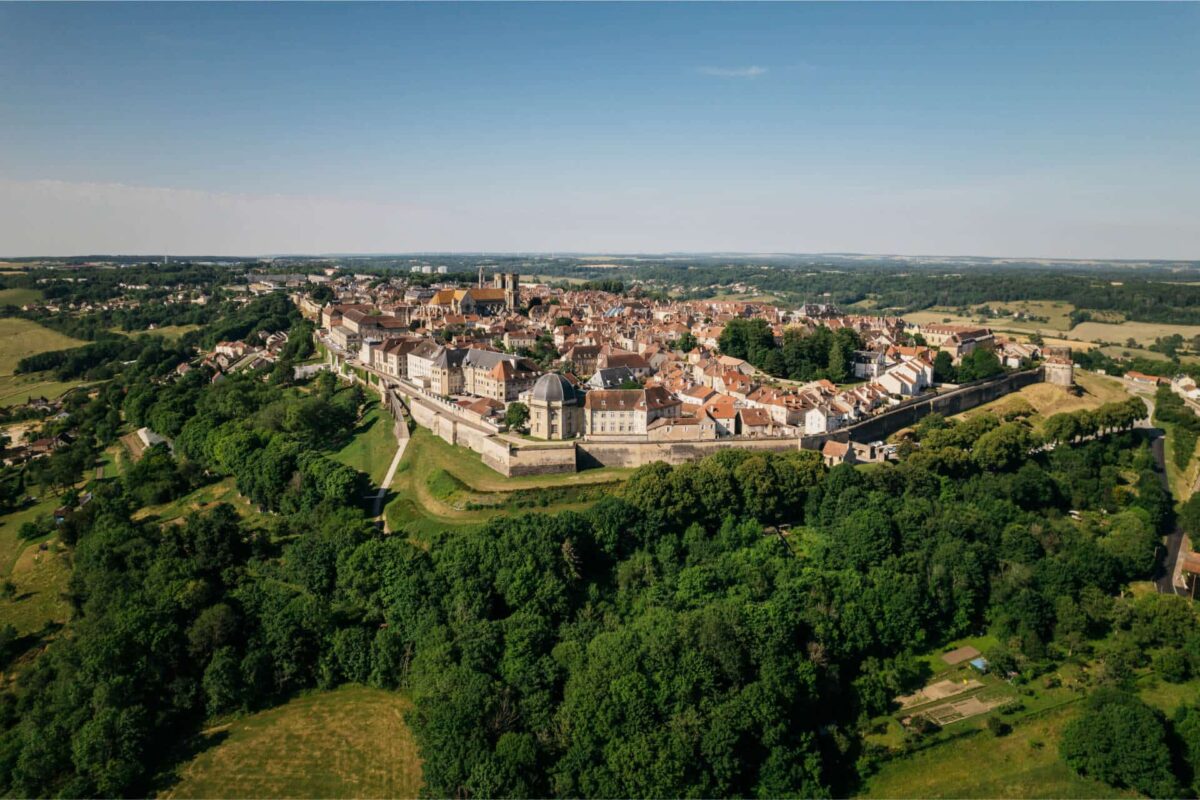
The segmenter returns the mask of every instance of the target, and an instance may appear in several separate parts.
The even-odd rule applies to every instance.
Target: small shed
[[[987,674],[989,666],[988,660],[981,656],[973,659],[969,662],[970,666],[982,674]]]

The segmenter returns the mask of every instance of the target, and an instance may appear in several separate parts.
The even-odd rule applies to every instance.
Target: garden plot
[[[983,683],[974,679],[960,681],[942,680],[928,686],[912,694],[897,697],[896,701],[905,709],[931,702],[941,700],[983,687]]]

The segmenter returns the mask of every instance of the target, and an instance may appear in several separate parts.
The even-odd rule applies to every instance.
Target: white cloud
[[[731,68],[710,66],[700,67],[698,71],[702,74],[716,77],[729,78],[754,78],[766,74],[769,70],[765,67],[753,65],[752,66]]]

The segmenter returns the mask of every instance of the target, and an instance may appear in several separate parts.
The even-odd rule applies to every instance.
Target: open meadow
[[[20,375],[14,374],[18,362],[24,357],[43,352],[77,347],[87,343],[70,337],[24,319],[14,318],[0,318],[0,406],[19,404],[31,396],[44,396],[51,400],[82,383],[78,381],[62,382],[54,380],[51,375],[43,373]]]
[[[415,798],[421,789],[421,766],[417,749],[403,716],[412,705],[403,694],[351,684],[332,691],[317,692],[296,698],[282,706],[246,716],[202,732],[199,754],[178,769],[178,781],[159,796],[171,798]]]
[[[31,288],[9,288],[5,289],[0,289],[0,306],[23,306],[28,304],[40,302],[43,298],[43,293],[39,290]]]

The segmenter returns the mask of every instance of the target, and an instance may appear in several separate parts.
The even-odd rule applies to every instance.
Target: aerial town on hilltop
[[[441,404],[437,413],[479,426],[489,434],[503,433],[513,448],[541,441],[648,443],[777,440],[782,444],[841,430],[919,397],[928,396],[949,380],[934,374],[939,352],[954,366],[979,349],[996,354],[997,372],[1031,367],[1045,360],[1067,373],[1058,380],[1071,384],[1069,353],[1044,354],[1038,345],[1005,340],[986,327],[907,323],[898,317],[843,314],[830,304],[804,304],[791,310],[764,303],[704,300],[672,302],[608,291],[523,283],[515,273],[480,274],[474,284],[415,285],[402,278],[345,275],[331,269],[325,275],[259,276],[250,283],[251,292],[289,291],[303,314],[319,326],[317,341],[336,368]],[[722,333],[736,320],[762,320],[776,344],[790,331],[804,337],[819,330],[852,332],[843,379],[790,380],[770,373],[722,349]],[[323,303],[308,296],[314,280],[330,289],[334,299]],[[851,457],[840,442],[826,453],[835,462]],[[882,457],[883,449],[863,448],[856,458]]]

